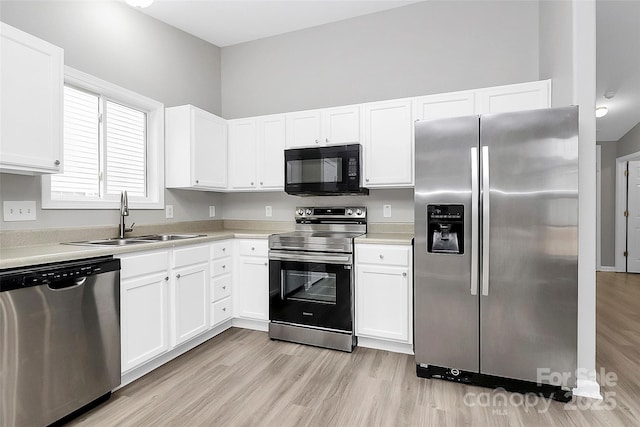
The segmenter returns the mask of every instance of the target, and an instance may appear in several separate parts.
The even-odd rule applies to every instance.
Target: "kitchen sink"
[[[158,234],[154,235],[139,236],[124,238],[115,238],[94,240],[74,242],[69,242],[64,244],[91,246],[124,246],[167,241],[182,240],[206,236],[202,234]]]
[[[206,236],[201,234],[197,235],[193,234],[159,234],[157,235],[153,235],[141,236],[134,238],[137,239],[147,241],[168,241],[188,239],[193,238]]]

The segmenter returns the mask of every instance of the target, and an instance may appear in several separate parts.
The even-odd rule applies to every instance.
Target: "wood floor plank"
[[[610,385],[602,381],[603,402],[579,397],[567,404],[540,398],[437,380],[417,378],[413,356],[357,347],[352,354],[290,343],[269,340],[267,333],[233,328],[192,350],[115,393],[108,402],[71,422],[71,426],[234,426],[314,426],[348,427],[454,426],[584,426],[588,425],[631,426],[640,425],[640,276],[615,273],[597,273],[597,368],[618,376]]]

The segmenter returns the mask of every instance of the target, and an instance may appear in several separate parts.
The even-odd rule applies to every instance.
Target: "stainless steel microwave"
[[[364,195],[369,194],[368,189],[361,187],[362,149],[360,144],[342,145],[292,149],[285,150],[285,191],[289,194],[302,196],[325,195]]]

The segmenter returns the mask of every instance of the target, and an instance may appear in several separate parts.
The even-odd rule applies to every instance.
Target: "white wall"
[[[219,48],[145,15],[121,2],[83,1],[1,1],[0,20],[61,47],[65,49],[65,64],[164,103],[166,107],[190,103],[217,114],[221,111],[220,54]],[[118,224],[118,210],[41,210],[40,177],[0,174],[0,204],[6,200],[35,200],[37,204],[37,221],[13,222],[1,222],[1,228],[6,230]],[[179,190],[165,190],[165,203],[174,205],[174,220],[166,220],[163,210],[132,210],[129,220],[139,224],[208,219],[208,206],[222,203],[220,194]]]
[[[506,1],[429,1],[290,33],[222,48],[222,105],[224,118],[234,118],[315,108],[326,107],[514,83],[538,79],[538,1]]]
[[[596,325],[595,295],[596,245],[596,167],[595,114],[595,27],[595,0],[573,0],[569,2],[557,2],[543,1],[540,5],[540,78],[554,78],[554,87],[553,106],[579,105],[580,109],[579,122],[579,188],[578,311],[578,368],[588,371],[592,377],[578,379],[578,394],[596,396],[599,392],[595,379]]]

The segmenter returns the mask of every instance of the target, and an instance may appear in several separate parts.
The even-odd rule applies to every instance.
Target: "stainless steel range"
[[[366,207],[298,207],[295,212],[296,228],[295,232],[272,235],[269,239],[269,283],[270,287],[269,304],[270,323],[269,328],[269,338],[318,346],[351,352],[356,343],[353,326],[354,312],[354,299],[353,239],[367,232]]]

